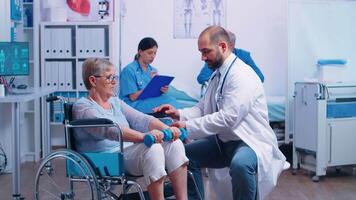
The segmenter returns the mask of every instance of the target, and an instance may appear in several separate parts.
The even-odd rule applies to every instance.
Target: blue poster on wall
[[[21,21],[21,16],[22,18],[21,14],[22,10],[21,8],[21,4],[20,0],[11,0],[11,5],[10,3],[11,11],[11,20],[17,21]]]

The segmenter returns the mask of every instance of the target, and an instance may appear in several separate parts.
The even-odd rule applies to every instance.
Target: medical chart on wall
[[[174,38],[197,38],[202,30],[208,26],[213,25],[218,25],[226,28],[226,0],[175,0],[174,3]]]

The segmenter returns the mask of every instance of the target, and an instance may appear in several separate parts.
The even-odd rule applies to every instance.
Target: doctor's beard
[[[213,70],[215,70],[219,68],[223,63],[224,62],[223,58],[221,54],[218,54],[216,57],[215,61],[209,60],[204,61],[207,63],[209,68]]]

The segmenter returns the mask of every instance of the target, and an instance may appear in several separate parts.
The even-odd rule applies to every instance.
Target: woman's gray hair
[[[82,65],[82,76],[84,84],[86,88],[86,89],[90,90],[92,86],[91,85],[89,81],[89,77],[92,76],[100,76],[103,72],[107,71],[112,67],[114,67],[114,65],[108,60],[101,58],[89,58],[85,60],[85,61]]]

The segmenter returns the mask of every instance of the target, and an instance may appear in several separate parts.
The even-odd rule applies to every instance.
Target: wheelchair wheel
[[[83,156],[71,150],[60,150],[54,152],[49,155],[42,161],[36,174],[35,183],[35,193],[34,195],[36,200],[40,200],[44,199],[48,200],[53,199],[101,199],[101,193],[99,187],[98,181],[92,168]]]

